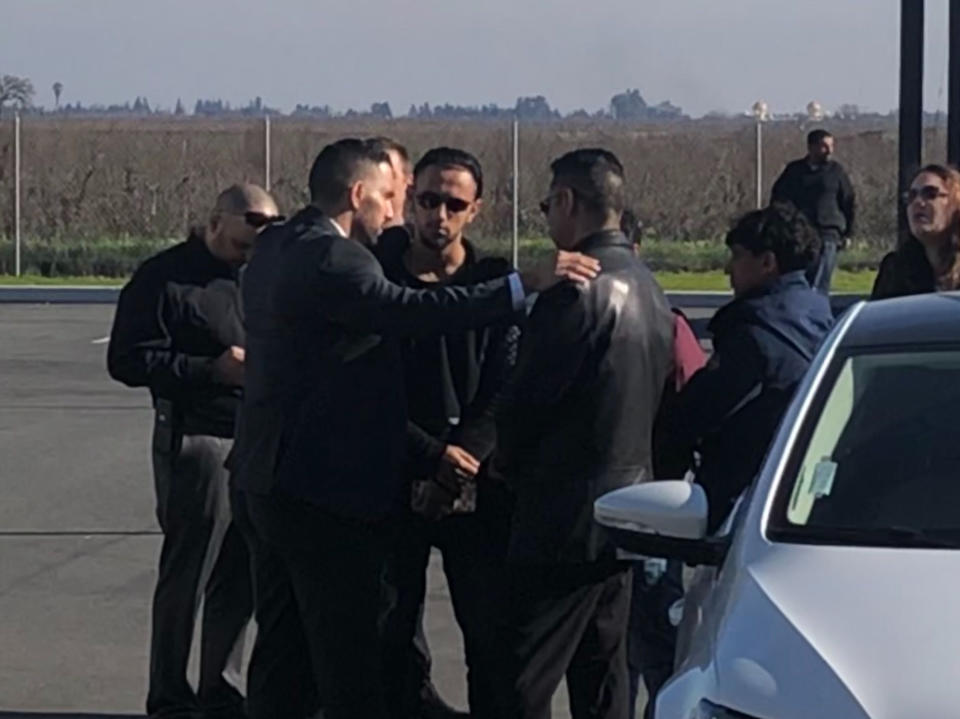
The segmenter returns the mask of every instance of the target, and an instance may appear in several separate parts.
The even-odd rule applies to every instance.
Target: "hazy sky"
[[[153,0],[0,0],[0,72],[31,77],[37,90],[37,104],[53,105],[52,83],[64,83],[63,102],[121,103],[143,94],[155,105],[172,107],[179,96],[190,109],[197,98],[222,98],[239,105],[260,94],[268,105],[288,110],[298,103],[364,108],[374,101],[389,100],[395,114],[405,113],[411,103],[498,104],[512,106],[517,96],[542,94],[561,111],[606,106],[614,93],[636,87],[650,104],[669,99],[695,116],[714,110],[741,112],[762,97],[774,112],[799,111],[813,98],[829,109],[845,101],[883,112],[897,105],[898,0],[410,0]],[[927,0],[927,69],[924,101],[929,110],[946,108],[946,0]]]

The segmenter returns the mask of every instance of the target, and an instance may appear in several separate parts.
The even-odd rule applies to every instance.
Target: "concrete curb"
[[[115,304],[121,288],[117,286],[55,286],[25,285],[23,286],[0,286],[0,303],[41,304]]]
[[[40,285],[6,286],[0,285],[0,303],[59,304],[112,304],[116,302],[121,288],[117,286],[104,285],[90,286],[50,286]],[[731,300],[731,293],[719,291],[709,292],[685,291],[666,292],[672,305],[686,309],[717,309]],[[854,294],[838,294],[830,298],[835,309],[844,309],[864,297]]]

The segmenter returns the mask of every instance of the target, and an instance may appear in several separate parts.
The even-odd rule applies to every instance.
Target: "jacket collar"
[[[345,229],[337,222],[331,218],[324,218],[325,221],[335,230],[337,234],[344,238],[348,238],[348,235]]]
[[[807,169],[813,172],[816,172],[829,169],[831,167],[835,164],[834,160],[830,159],[818,164],[813,164],[809,157],[805,157],[803,161]]]
[[[215,267],[219,271],[225,269],[233,276],[237,276],[239,267],[231,265],[213,254],[207,244],[205,237],[205,229],[201,226],[196,226],[191,228],[186,241],[187,246],[200,258],[211,267]]]
[[[319,209],[311,205],[308,205],[298,212],[288,221],[291,226],[304,228],[310,226],[320,230],[323,234],[330,235],[334,235],[340,237],[344,236],[342,229]]]
[[[205,229],[201,226],[192,226],[189,231],[187,242],[195,246],[198,245],[202,245],[206,248],[205,239]]]
[[[728,323],[756,313],[759,307],[765,304],[763,300],[768,297],[793,289],[811,289],[803,270],[785,273],[769,284],[751,290],[736,298],[718,310],[708,324],[708,330],[715,334]]]
[[[601,230],[582,239],[572,250],[582,252],[602,247],[619,247],[632,248],[632,245],[625,235],[619,230]]]
[[[804,270],[797,270],[782,274],[769,284],[753,289],[745,293],[737,300],[749,300],[779,293],[791,288],[795,288],[810,289],[810,285],[806,277]]]

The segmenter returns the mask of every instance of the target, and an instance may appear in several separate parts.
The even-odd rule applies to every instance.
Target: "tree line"
[[[172,110],[153,106],[146,97],[137,96],[132,102],[84,105],[81,101],[60,104],[65,85],[59,82],[53,84],[54,107],[50,109],[34,104],[35,89],[30,79],[9,75],[0,75],[0,114],[11,108],[33,114],[90,115],[123,115],[142,116],[159,115],[211,117],[239,116],[246,117],[279,116],[324,118],[345,117],[364,117],[376,119],[391,119],[395,118],[497,120],[514,118],[538,121],[566,119],[601,119],[651,121],[679,121],[689,119],[682,109],[668,101],[653,105],[647,103],[637,89],[629,89],[612,97],[607,107],[591,112],[582,108],[565,114],[554,108],[543,95],[519,97],[513,107],[490,104],[469,106],[449,104],[412,104],[405,115],[396,114],[388,102],[375,102],[365,109],[334,110],[330,105],[298,104],[291,112],[285,113],[266,104],[260,96],[243,105],[234,105],[221,99],[197,99],[190,113],[180,98]]]

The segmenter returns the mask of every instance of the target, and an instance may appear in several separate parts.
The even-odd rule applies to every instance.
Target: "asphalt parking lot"
[[[152,420],[147,390],[130,390],[112,381],[105,372],[106,337],[113,317],[113,305],[56,305],[0,304],[0,488],[0,717],[112,717],[136,715],[143,711],[148,663],[149,609],[160,543],[153,514],[152,476],[149,470],[149,434]],[[434,679],[442,694],[454,705],[466,707],[462,642],[448,600],[448,592],[436,554],[430,568],[426,629],[434,659]],[[568,716],[563,690],[555,698],[555,717]]]

